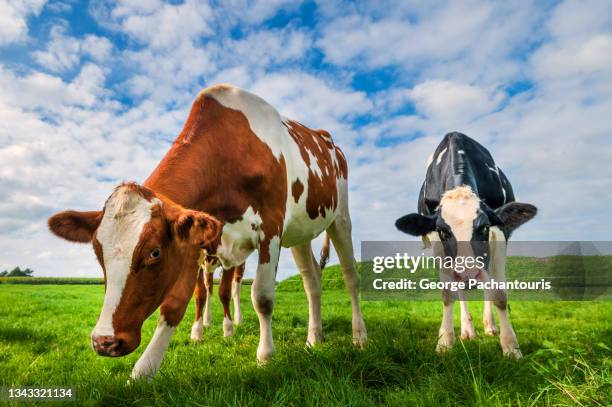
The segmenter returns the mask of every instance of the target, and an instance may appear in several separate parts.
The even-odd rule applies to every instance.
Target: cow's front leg
[[[483,315],[483,322],[485,335],[493,336],[497,335],[497,329],[493,313],[493,302],[488,299],[486,292],[485,293],[485,299]]]
[[[454,324],[453,316],[454,300],[451,290],[442,290],[443,302],[443,316],[441,325],[439,331],[439,337],[436,348],[436,352],[441,353],[445,352],[453,347],[455,341]]]
[[[260,338],[257,353],[257,359],[259,363],[264,363],[270,359],[274,352],[274,347],[272,333],[272,316],[274,304],[275,290],[275,279],[280,251],[280,240],[277,235],[271,239],[261,242],[259,250],[259,262],[251,292],[251,296],[254,307],[258,316],[260,327]]]
[[[244,262],[241,266],[234,268],[233,278],[232,283],[232,294],[234,310],[234,322],[237,326],[242,323],[242,316],[240,304],[240,296],[241,284],[244,272],[245,265]]]
[[[213,291],[214,279],[213,269],[206,269],[204,273],[204,282],[207,293],[204,306],[204,316],[203,325],[206,327],[210,327],[212,322],[211,313],[211,299]]]
[[[222,272],[220,284],[218,289],[219,293],[219,297],[223,307],[224,316],[223,323],[223,327],[224,337],[234,336],[234,326],[232,318],[230,311],[231,291],[231,283],[233,278],[234,268],[229,269],[224,269]]]
[[[470,340],[476,338],[476,333],[471,315],[468,308],[467,302],[465,299],[465,294],[462,290],[460,293],[461,323],[461,334],[460,338],[463,340]]]
[[[151,377],[160,369],[164,354],[169,344],[171,338],[176,328],[182,319],[194,290],[197,274],[195,270],[184,271],[173,287],[163,300],[160,307],[160,317],[153,337],[142,356],[138,360],[133,369],[131,375],[131,379],[138,379],[147,377]]]
[[[206,300],[207,294],[206,288],[204,282],[204,268],[199,268],[198,273],[194,294],[195,300],[195,312],[196,310],[195,320],[192,326],[190,338],[194,341],[201,341],[203,334],[203,312],[204,304]]]
[[[168,324],[162,314],[159,319],[157,327],[154,334],[143,355],[139,358],[132,371],[131,376],[134,380],[147,377],[151,377],[159,370],[165,352],[176,327]]]
[[[504,355],[510,357],[518,359],[522,358],[522,355],[517,338],[510,321],[507,309],[507,293],[501,290],[497,290],[494,295],[495,300],[494,302],[499,314],[500,326],[500,344]]]

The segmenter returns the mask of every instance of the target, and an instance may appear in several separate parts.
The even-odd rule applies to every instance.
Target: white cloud
[[[0,169],[0,269],[21,265],[34,268],[39,275],[101,275],[90,247],[64,243],[46,231],[45,218],[57,209],[98,209],[114,186],[122,180],[142,181],[160,160],[185,121],[191,102],[202,86],[228,81],[256,92],[286,115],[310,126],[329,130],[348,157],[350,194],[355,248],[361,240],[407,239],[392,226],[397,217],[416,209],[417,194],[425,173],[425,160],[446,132],[459,129],[484,144],[511,179],[519,199],[537,204],[541,210],[537,218],[519,230],[515,239],[609,239],[612,227],[601,221],[610,211],[600,192],[612,189],[612,169],[607,163],[611,154],[609,113],[612,109],[610,63],[610,2],[564,2],[557,5],[523,2],[519,5],[478,1],[438,3],[384,1],[380,3],[322,3],[317,7],[315,27],[301,25],[301,18],[288,18],[286,27],[270,28],[260,24],[278,14],[295,12],[300,2],[265,2],[240,0],[215,4],[214,9],[204,2],[119,1],[97,0],[90,7],[107,38],[85,32],[77,38],[59,26],[45,43],[23,50],[48,68],[45,73],[5,61],[0,67],[0,161],[6,163]],[[296,273],[288,250],[283,252],[278,278]],[[518,80],[527,84],[526,91],[516,94],[507,88]],[[15,41],[25,38],[27,16],[37,12],[20,11],[24,26]],[[254,265],[251,259],[247,275],[253,276]],[[378,81],[378,70],[390,72]]]
[[[64,25],[56,25],[50,29],[50,40],[45,51],[35,51],[33,54],[34,59],[42,66],[47,69],[56,72],[61,72],[72,69],[80,63],[83,56],[88,56],[93,60],[99,62],[105,62],[111,55],[113,46],[111,42],[106,38],[94,35],[88,35],[80,39],[66,35],[66,29]]]
[[[116,18],[123,31],[138,41],[153,48],[164,48],[173,47],[185,40],[192,39],[204,34],[208,34],[212,32],[209,22],[213,13],[207,2],[198,0],[188,0],[184,3],[179,5],[165,4],[161,5],[157,2],[146,2],[130,0],[120,2],[110,15]]]
[[[24,39],[28,31],[27,22],[28,17],[34,15],[38,15],[46,1],[44,0],[0,0],[0,10],[3,10],[0,14],[0,46]]]
[[[490,112],[497,107],[503,98],[503,93],[492,91],[488,91],[480,87],[456,82],[440,80],[429,80],[415,86],[409,94],[419,110],[433,120],[443,120],[452,125],[457,122],[466,123],[479,116]]]

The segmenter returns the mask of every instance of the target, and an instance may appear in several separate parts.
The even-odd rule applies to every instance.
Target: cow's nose
[[[109,356],[114,357],[122,355],[122,350],[124,343],[122,339],[118,339],[114,336],[92,336],[92,346],[96,352],[100,355],[105,356]]]

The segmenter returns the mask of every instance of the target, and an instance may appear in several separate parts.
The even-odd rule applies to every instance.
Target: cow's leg
[[[272,333],[272,316],[274,304],[275,290],[275,281],[276,273],[280,251],[280,239],[277,235],[270,239],[266,239],[260,243],[258,265],[255,278],[252,286],[251,293],[252,302],[259,319],[260,329],[260,338],[257,353],[257,359],[260,363],[264,363],[270,359],[274,352],[274,347]]]
[[[509,319],[507,308],[507,292],[504,290],[492,290],[485,293],[486,298],[493,300],[498,312],[500,322],[499,326],[500,342],[504,355],[515,358],[522,358],[522,354],[520,350],[517,338]],[[498,282],[505,282],[506,241],[501,234],[497,232],[495,240],[490,241],[490,249],[491,253],[490,264],[490,274],[493,279]]]
[[[232,336],[234,333],[234,328],[232,319],[230,311],[231,291],[231,284],[233,276],[234,268],[229,269],[225,269],[222,271],[221,280],[218,291],[219,295],[223,308],[224,315],[223,324],[224,337]]]
[[[206,268],[204,272],[204,280],[205,288],[207,292],[205,299],[204,312],[203,321],[203,325],[207,327],[211,326],[212,321],[211,314],[211,301],[213,289],[214,281],[214,272],[213,274],[214,269],[210,269]]]
[[[521,353],[517,338],[510,321],[507,310],[507,295],[505,291],[498,290],[498,291],[494,293],[494,302],[497,309],[500,321],[500,342],[504,355],[518,359],[522,358],[522,353]]]
[[[307,345],[311,346],[323,341],[322,325],[321,318],[321,272],[318,265],[314,260],[311,247],[311,242],[298,246],[292,247],[291,250],[295,261],[302,278],[309,305],[309,319],[308,326]]]
[[[345,285],[351,298],[352,308],[352,323],[353,343],[359,347],[364,347],[367,343],[367,332],[360,308],[358,295],[359,279],[356,268],[351,237],[351,222],[347,206],[339,214],[327,231],[332,241],[338,255],[343,273]]]
[[[195,304],[195,320],[192,326],[190,338],[194,341],[201,341],[203,334],[203,315],[202,313],[206,299],[207,293],[204,282],[204,270],[201,268],[199,268],[194,292]]]
[[[145,351],[138,360],[133,369],[131,375],[131,379],[138,379],[152,376],[158,371],[171,338],[176,328],[182,319],[184,315],[195,287],[196,279],[192,277],[198,273],[194,270],[192,271],[185,271],[164,299],[160,307],[160,316],[157,327],[153,336]]]
[[[476,338],[476,333],[471,315],[468,308],[467,302],[465,299],[465,294],[462,290],[459,293],[460,298],[461,320],[461,334],[460,338],[463,340],[470,340]]]
[[[452,292],[449,290],[442,290],[443,304],[443,316],[441,325],[439,331],[439,337],[436,348],[436,352],[441,353],[451,349],[454,345],[455,341],[453,311],[455,299]]]
[[[485,291],[485,299],[484,306],[483,319],[484,331],[485,335],[494,336],[498,333],[493,313],[493,302],[488,297]]]
[[[242,316],[240,304],[240,298],[241,284],[244,273],[245,265],[244,263],[240,266],[234,268],[232,283],[232,294],[234,310],[234,323],[237,325],[241,324],[242,320]]]

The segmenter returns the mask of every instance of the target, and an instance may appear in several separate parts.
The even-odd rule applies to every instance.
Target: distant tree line
[[[0,272],[0,277],[31,277],[34,272],[34,271],[28,268],[22,269],[19,267],[15,267],[15,268],[11,270],[7,270]]]

